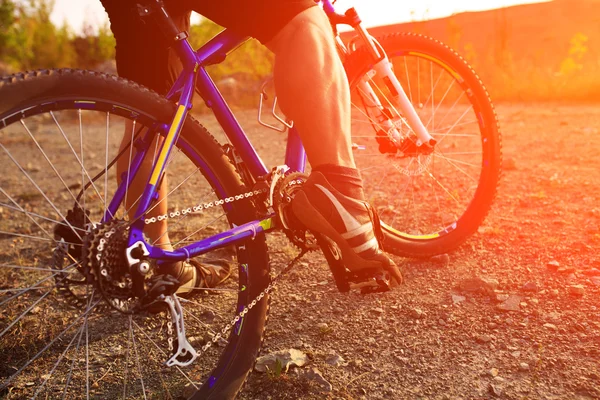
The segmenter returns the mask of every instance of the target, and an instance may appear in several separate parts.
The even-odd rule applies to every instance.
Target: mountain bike
[[[169,31],[185,68],[166,97],[123,79],[95,72],[69,69],[24,72],[0,80],[1,199],[0,210],[0,394],[8,398],[171,398],[183,395],[195,399],[232,398],[239,392],[255,362],[263,338],[272,288],[298,257],[273,278],[270,273],[266,233],[282,231],[304,252],[322,249],[340,291],[382,292],[388,289],[384,276],[354,276],[345,270],[334,245],[301,229],[287,214],[289,202],[306,178],[306,156],[293,123],[274,113],[282,125],[271,127],[288,132],[284,164],[267,169],[205,69],[221,61],[247,39],[226,29],[196,51],[191,48],[184,32]],[[352,91],[353,118],[352,147],[364,181],[366,197],[380,215],[384,250],[399,256],[426,257],[451,251],[465,241],[479,226],[491,207],[500,175],[501,141],[494,110],[483,84],[463,58],[442,43],[422,35],[400,33],[374,38],[364,29],[355,10],[337,14],[330,0],[319,2],[330,18]],[[176,297],[173,278],[156,272],[159,262],[190,259],[225,259],[237,266],[229,280],[190,299]],[[190,113],[195,90],[211,109],[227,136],[227,143],[220,144]],[[167,220],[174,251],[167,251],[144,236],[145,228]],[[156,187],[168,178],[168,213],[156,216]],[[154,15],[169,30],[172,24],[158,1],[140,8],[141,15]],[[344,42],[336,30],[341,23],[353,27],[357,36]],[[147,185],[142,195],[131,195],[133,179],[141,179]],[[145,160],[152,160],[152,174],[144,177],[137,173]],[[117,176],[117,163],[125,160],[128,168]]]

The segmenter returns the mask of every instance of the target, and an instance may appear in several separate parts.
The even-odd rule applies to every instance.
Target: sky
[[[351,7],[355,7],[366,26],[373,26],[443,17],[465,11],[477,11],[496,8],[537,1],[509,0],[337,0],[336,9],[342,11]],[[84,23],[96,26],[106,23],[107,18],[99,0],[55,0],[55,8],[51,17],[54,23],[61,25],[66,21],[76,32],[80,32]]]

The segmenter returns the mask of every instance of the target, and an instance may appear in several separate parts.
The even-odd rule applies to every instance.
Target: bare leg
[[[137,208],[136,202],[144,190],[153,165],[153,152],[149,152],[142,164],[128,191],[126,202],[129,217],[133,218]],[[172,250],[169,236],[167,232],[167,221],[160,221],[145,226],[144,233],[152,244],[159,246],[167,250]],[[158,189],[158,200],[159,204],[150,211],[147,215],[148,218],[159,216],[167,213],[168,205],[165,198],[168,192],[167,176],[165,175]],[[129,160],[128,151],[119,158],[117,165],[117,170],[118,182],[121,183],[121,175],[127,171],[129,166]],[[119,151],[121,151],[131,142],[133,124],[129,119],[126,123],[125,132],[120,147]],[[156,140],[150,148],[154,148],[157,145]],[[160,149],[160,142],[157,147]]]
[[[351,150],[350,131],[351,126],[350,111],[350,93],[346,76],[336,49],[330,24],[324,12],[318,7],[312,7],[299,14],[279,32],[267,46],[276,54],[274,75],[276,92],[283,112],[294,121],[306,150],[309,161],[313,167],[323,164],[335,164],[347,167],[356,168]]]

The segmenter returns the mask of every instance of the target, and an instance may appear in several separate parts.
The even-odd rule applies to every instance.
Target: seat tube
[[[306,165],[306,153],[303,145],[299,135],[296,128],[294,126],[288,130],[288,139],[286,149],[285,162],[288,167],[294,172],[304,172]]]

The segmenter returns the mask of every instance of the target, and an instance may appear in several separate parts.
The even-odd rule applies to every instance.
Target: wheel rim
[[[132,137],[155,124],[151,118],[127,107],[115,107],[95,101],[66,101],[33,107],[3,121],[8,125],[0,131],[0,161],[4,168],[0,181],[0,317],[0,358],[7,361],[0,375],[0,389],[7,397],[118,398],[177,397],[186,385],[196,389],[209,377],[227,343],[227,336],[215,344],[190,367],[166,369],[162,365],[168,358],[168,317],[163,313],[152,315],[126,315],[107,306],[97,287],[85,283],[85,270],[76,250],[82,248],[88,227],[68,220],[66,212],[76,205],[89,212],[89,221],[99,223],[117,186],[116,165],[106,168],[118,154],[123,132]],[[244,269],[236,270],[235,253],[229,249],[215,255],[232,262],[234,277],[217,288],[188,300],[183,299],[186,335],[197,351],[234,317],[239,304],[239,282]],[[183,210],[223,198],[223,189],[206,178],[200,169],[204,162],[196,156],[195,165],[188,158],[190,146],[181,139],[168,161],[169,195],[169,211]],[[227,212],[220,207],[210,207],[200,212],[169,216],[169,235],[175,249],[228,228]],[[55,226],[68,226],[77,239],[55,238]],[[124,207],[119,207],[114,216],[126,224],[132,222]],[[121,157],[132,160],[133,152],[123,151]],[[63,278],[62,287],[56,290],[56,278]],[[106,169],[106,173],[92,183],[93,178]],[[125,120],[136,120],[127,126]],[[132,195],[127,192],[128,204]]]
[[[472,90],[466,86],[466,82],[456,71],[427,54],[411,51],[388,53],[400,83],[428,131],[437,142],[434,152],[430,154],[414,154],[414,146],[407,149],[411,156],[381,152],[380,146],[373,134],[374,127],[381,130],[381,125],[365,110],[358,86],[354,87],[352,93],[352,138],[356,163],[363,177],[367,199],[374,205],[378,212],[384,229],[410,241],[425,241],[439,238],[456,230],[475,196],[481,190],[482,176],[486,167],[484,156],[486,138],[482,139],[483,121]],[[385,107],[389,109],[396,120],[395,124],[407,138],[406,144],[415,144],[415,137],[407,124],[401,121],[398,105],[382,80],[375,75],[371,85]]]

